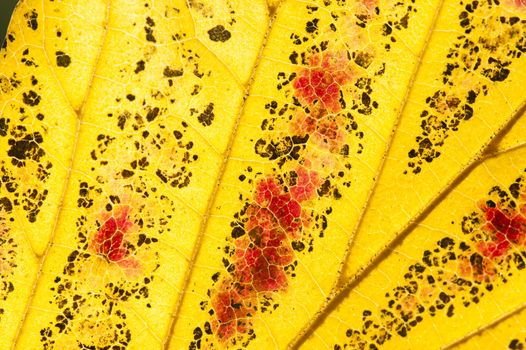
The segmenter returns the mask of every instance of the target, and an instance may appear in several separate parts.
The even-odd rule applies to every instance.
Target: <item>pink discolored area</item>
[[[94,237],[93,244],[95,250],[98,254],[103,256],[110,262],[114,262],[126,267],[136,267],[137,262],[129,257],[129,252],[127,248],[127,242],[125,238],[125,235],[129,234],[134,225],[129,219],[130,206],[121,206],[110,216],[106,218],[106,219]]]
[[[526,231],[526,219],[521,213],[517,212],[508,213],[501,209],[496,207],[489,207],[485,205],[482,208],[484,212],[484,217],[487,221],[483,228],[483,229],[491,234],[492,240],[478,243],[477,249],[485,256],[491,258],[501,257],[506,254],[513,244],[523,244]]]
[[[295,185],[291,187],[290,191],[292,198],[299,202],[310,200],[316,197],[317,193],[316,192],[317,188],[321,185],[321,181],[317,173],[302,166],[300,166],[296,171],[297,177],[297,181]]]
[[[309,61],[310,66],[301,70],[292,84],[295,90],[294,95],[302,102],[312,107],[316,104],[317,107],[332,113],[337,112],[341,110],[341,105],[339,101],[341,87],[351,81],[352,75],[349,66],[349,59],[345,53],[336,54],[332,53],[326,53],[313,55]]]
[[[523,9],[526,8],[526,0],[513,0],[514,5],[518,7],[523,8]]]
[[[345,137],[346,133],[341,121],[341,117],[322,113],[314,113],[306,114],[299,110],[298,112],[294,117],[291,128],[293,132],[304,135],[310,135],[310,139],[316,143],[321,149],[327,149],[331,152],[338,152],[345,141]]]

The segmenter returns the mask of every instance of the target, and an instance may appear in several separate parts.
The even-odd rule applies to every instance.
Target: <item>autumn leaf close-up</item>
[[[161,349],[165,350],[230,349],[526,349],[526,0],[19,0],[13,13],[4,9],[0,16],[9,23],[0,53],[0,349]]]

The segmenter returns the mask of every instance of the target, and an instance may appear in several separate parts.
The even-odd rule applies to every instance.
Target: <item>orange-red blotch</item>
[[[526,218],[519,212],[514,211],[510,213],[508,213],[497,207],[483,205],[484,217],[487,221],[483,228],[485,230],[491,234],[492,241],[481,242],[476,246],[484,256],[491,258],[500,257],[506,254],[511,247],[512,244],[523,244],[526,231]]]
[[[331,52],[313,55],[309,61],[310,66],[301,70],[292,84],[295,90],[294,95],[302,102],[312,107],[316,106],[331,113],[339,112],[342,109],[340,101],[340,91],[342,86],[350,82],[352,78],[348,57],[345,52],[336,54]]]

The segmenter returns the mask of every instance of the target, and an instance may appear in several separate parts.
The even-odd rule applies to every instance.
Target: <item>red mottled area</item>
[[[94,240],[94,246],[97,253],[103,256],[112,262],[122,262],[128,257],[129,253],[126,247],[125,236],[133,226],[133,224],[129,219],[129,214],[130,208],[127,206],[123,206],[116,211],[116,215],[113,215],[106,220],[95,235]]]
[[[300,204],[297,200],[293,199],[290,193],[284,193],[280,185],[275,183],[274,179],[267,179],[259,183],[256,190],[256,203],[263,208],[268,208],[285,231],[290,232],[294,232],[300,227],[301,223],[300,217],[302,209]]]
[[[340,88],[351,81],[352,75],[349,66],[349,60],[346,53],[335,54],[330,53],[319,54],[312,56],[309,63],[310,66],[301,70],[292,84],[295,90],[294,95],[303,103],[305,103],[312,107],[316,104],[320,108],[332,113],[337,112],[341,110],[340,97]]]
[[[284,289],[287,284],[286,276],[283,267],[289,264],[293,261],[293,256],[291,247],[286,234],[279,226],[274,216],[268,209],[253,207],[248,209],[251,215],[251,220],[247,223],[246,228],[248,235],[236,241],[235,263],[237,280],[241,283],[248,284],[254,288],[256,292],[269,291]]]
[[[250,308],[245,305],[246,297],[241,295],[231,286],[226,283],[223,283],[222,290],[214,295],[212,299],[212,306],[215,312],[215,319],[213,323],[213,326],[220,339],[227,340],[236,334],[234,333],[245,333],[248,328],[248,323],[247,319],[250,315]]]
[[[314,142],[322,148],[330,150],[332,152],[338,152],[341,146],[344,142],[346,133],[339,119],[333,115],[329,115],[321,113],[304,114],[303,112],[299,112],[294,119],[292,127],[293,132],[296,132],[300,134],[309,134]]]
[[[519,244],[523,243],[526,232],[526,218],[520,213],[516,212],[508,213],[497,207],[493,207],[483,206],[484,216],[487,221],[483,228],[490,233],[493,239],[493,241],[481,242],[476,246],[482,254],[487,257],[492,258],[500,257],[506,254],[510,248],[512,244]]]
[[[526,0],[513,0],[513,3],[516,5],[514,6],[526,8]]]
[[[290,188],[290,193],[293,199],[299,202],[310,200],[316,197],[317,193],[316,192],[317,188],[321,185],[321,181],[319,177],[317,172],[308,169],[304,167],[299,167],[296,171],[297,177],[296,184]]]
[[[237,333],[244,333],[248,331],[249,320],[256,310],[253,305],[257,304],[258,294],[285,290],[288,284],[285,267],[293,262],[294,256],[290,239],[300,239],[303,227],[308,226],[308,220],[304,219],[304,215],[301,203],[315,198],[317,194],[316,190],[320,183],[319,177],[316,172],[301,166],[296,171],[296,182],[288,191],[272,177],[262,180],[257,184],[254,196],[254,202],[249,205],[246,212],[247,220],[244,226],[245,234],[235,240],[234,265],[235,269],[228,280],[221,282],[218,289],[212,296],[212,304],[215,316],[213,323],[215,332],[222,340],[226,341]]]

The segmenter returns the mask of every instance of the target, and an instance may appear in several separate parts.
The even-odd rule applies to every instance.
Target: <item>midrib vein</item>
[[[75,133],[73,147],[71,153],[71,165],[67,170],[66,178],[62,188],[62,193],[58,205],[58,209],[55,218],[49,241],[43,254],[38,261],[39,267],[36,277],[31,289],[31,293],[25,309],[12,345],[11,349],[16,349],[18,343],[20,339],[22,329],[26,323],[28,314],[35,297],[37,287],[39,283],[45,261],[54,241],[59,221],[62,214],[64,200],[69,187],[72,171],[75,161],[77,148],[82,122],[82,115],[89,99],[90,92],[105,43],[107,34],[107,29],[111,13],[111,0],[107,0],[106,11],[106,15],[104,20],[102,38],[98,53],[91,73],[87,91],[83,99],[80,109],[76,110],[72,107],[71,102],[67,98],[61,83],[56,75],[50,60],[45,49],[45,19],[43,22],[43,30],[44,36],[43,43],[44,47],[43,49],[46,59],[57,85],[60,89],[65,99],[69,104],[70,108],[77,117],[77,127]],[[45,4],[42,0],[42,10],[44,14]]]
[[[193,272],[196,260],[199,253],[202,239],[207,229],[211,212],[216,200],[219,189],[223,179],[230,156],[232,148],[236,138],[241,118],[244,114],[247,100],[253,87],[254,80],[263,56],[268,40],[269,35],[273,27],[276,11],[269,13],[269,22],[260,49],[244,91],[242,104],[240,108],[227,144],[227,146],[214,187],[208,202],[192,252],[189,263],[188,268],[186,269],[182,287],[172,315],[172,319],[166,335],[163,342],[163,350],[169,349],[170,344],[175,327]]]

